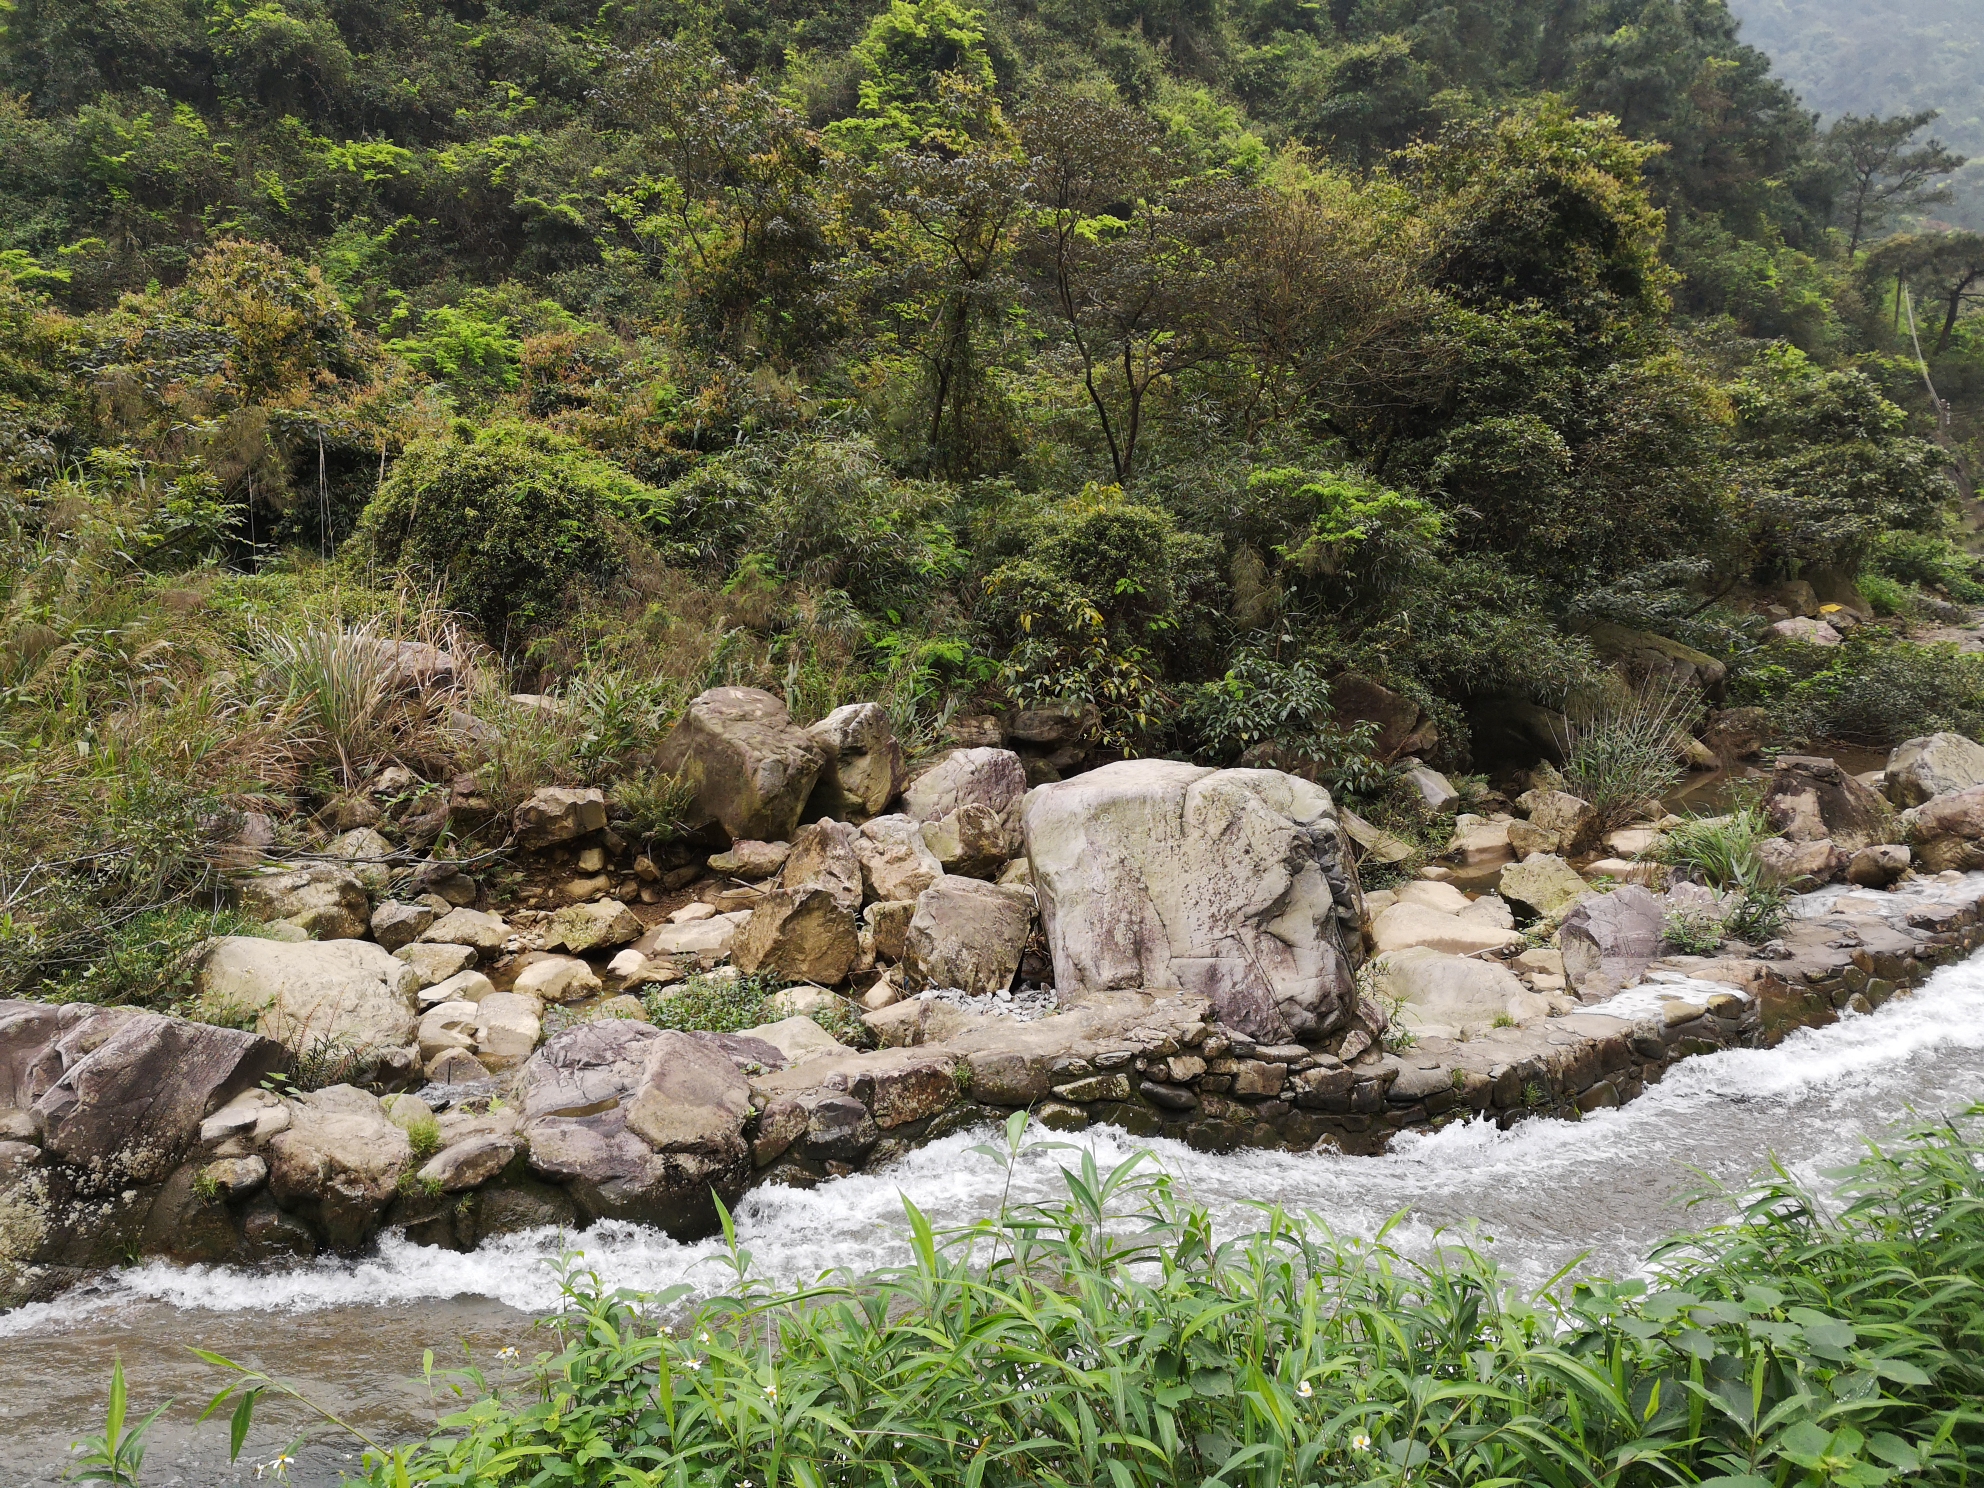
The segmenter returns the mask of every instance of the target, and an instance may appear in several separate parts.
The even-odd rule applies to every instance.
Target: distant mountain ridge
[[[1776,71],[1829,121],[1843,113],[1886,115],[1934,107],[1944,114],[1933,129],[1952,148],[1973,158],[1957,181],[1957,199],[1941,215],[1964,226],[1984,228],[1984,7],[1975,0],[1728,0],[1730,10],[1742,21],[1742,39],[1770,54]]]

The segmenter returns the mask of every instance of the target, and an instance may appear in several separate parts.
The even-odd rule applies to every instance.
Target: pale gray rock
[[[985,996],[1010,986],[1032,927],[1033,905],[1028,893],[949,875],[921,894],[905,936],[901,954],[903,985],[910,991],[932,988],[957,988],[975,996]]]
[[[1660,955],[1664,923],[1664,904],[1643,886],[1627,885],[1609,893],[1585,895],[1566,915],[1558,937],[1566,974],[1572,987],[1586,997],[1616,990],[1636,980],[1650,962]]]
[[[243,912],[260,920],[293,924],[318,941],[363,938],[369,927],[372,901],[364,885],[347,868],[322,863],[251,875],[238,881],[237,888]]]
[[[197,972],[196,989],[204,1004],[216,1008],[232,1007],[256,1016],[258,1031],[298,1055],[320,1054],[329,1049],[344,1051],[359,1060],[362,1071],[405,1067],[411,1062],[419,978],[412,967],[379,946],[355,939],[286,944],[249,937],[223,937],[215,942]]]
[[[432,906],[388,901],[379,905],[372,912],[370,923],[373,938],[386,950],[395,952],[412,943],[435,922],[439,914]]]
[[[456,906],[444,914],[419,937],[423,943],[467,946],[479,953],[491,953],[501,950],[511,931],[501,916]]]
[[[333,838],[325,845],[324,852],[337,866],[349,872],[373,895],[385,892],[391,880],[393,870],[390,860],[394,851],[392,844],[373,827],[365,826],[347,831]]]
[[[873,818],[862,825],[859,839],[853,845],[861,870],[864,898],[870,901],[913,900],[945,873],[942,864],[925,842],[922,825],[907,815],[894,814]]]
[[[1942,732],[1905,741],[1890,752],[1884,776],[1887,799],[1898,808],[1911,808],[1937,797],[1984,784],[1984,746],[1955,732]]]
[[[895,736],[886,710],[876,703],[856,703],[838,708],[806,730],[828,756],[807,807],[807,816],[858,823],[884,813],[907,781],[903,751]]]
[[[607,803],[603,791],[593,788],[542,787],[516,808],[513,817],[513,827],[519,844],[528,849],[539,849],[575,839],[605,827],[607,820]]]
[[[679,775],[695,793],[686,826],[696,827],[715,821],[734,839],[789,842],[828,756],[824,747],[793,722],[783,701],[758,689],[726,687],[709,690],[693,700],[657,752],[661,770]]]
[[[1027,787],[1024,765],[1016,754],[1005,749],[974,748],[954,750],[936,765],[916,778],[904,793],[905,813],[921,823],[937,823],[968,804],[985,806],[999,822],[1005,847],[1001,857],[1011,857],[1020,840],[1020,815]]]
[[[1165,760],[1122,761],[1029,793],[1024,812],[1026,842],[1057,987],[1063,997],[1114,988],[1186,989],[1207,997],[1225,1025],[1257,1040],[1312,1039],[1344,1024],[1355,1003],[1354,974],[1361,901],[1343,865],[1344,848],[1331,798],[1322,788],[1282,772],[1207,769]]]

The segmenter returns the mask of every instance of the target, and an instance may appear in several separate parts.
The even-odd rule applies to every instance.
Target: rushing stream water
[[[1826,1029],[1801,1032],[1773,1051],[1730,1051],[1685,1062],[1638,1101],[1575,1124],[1536,1120],[1505,1134],[1476,1123],[1403,1139],[1382,1159],[1267,1153],[1209,1156],[1163,1141],[1144,1145],[1231,1229],[1251,1226],[1250,1201],[1316,1211],[1340,1229],[1369,1234],[1400,1210],[1409,1214],[1393,1237],[1408,1248],[1423,1248],[1440,1229],[1478,1225],[1506,1266],[1535,1283],[1583,1255],[1593,1270],[1630,1272],[1659,1238],[1692,1222],[1678,1204],[1709,1176],[1740,1183],[1774,1157],[1807,1180],[1916,1113],[1956,1111],[1984,1096],[1984,957],[1938,973],[1922,991]],[[153,1432],[146,1487],[247,1484],[306,1418],[268,1402],[241,1465],[227,1466],[225,1421],[193,1422],[219,1380],[186,1346],[207,1348],[286,1376],[345,1417],[384,1437],[415,1431],[434,1409],[418,1375],[426,1347],[443,1369],[470,1351],[487,1366],[510,1343],[527,1355],[543,1345],[532,1322],[557,1300],[547,1261],[560,1251],[559,1236],[534,1233],[465,1256],[386,1240],[375,1257],[274,1271],[143,1264],[55,1302],[0,1316],[0,1481],[36,1485],[60,1482],[72,1437],[98,1427],[113,1353],[124,1356],[134,1405],[145,1410],[170,1395],[178,1402]],[[757,1190],[739,1210],[740,1230],[760,1269],[788,1279],[902,1259],[900,1195],[908,1195],[939,1224],[965,1222],[997,1204],[1003,1173],[967,1149],[981,1138],[965,1135],[931,1145],[894,1167],[809,1191]],[[714,1245],[682,1245],[636,1226],[602,1225],[576,1242],[612,1284],[649,1288],[710,1276]],[[303,1449],[292,1482],[334,1485],[351,1444],[326,1437]],[[1026,1158],[1013,1187],[1019,1200],[1051,1197],[1065,1153]],[[1105,1161],[1123,1157],[1137,1144],[1113,1130],[1087,1136]]]

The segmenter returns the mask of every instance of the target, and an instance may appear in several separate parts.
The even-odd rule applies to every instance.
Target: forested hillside
[[[1890,0],[1878,5],[1836,0],[1734,0],[1731,9],[1743,24],[1742,38],[1770,55],[1779,74],[1828,119],[1849,113],[1863,116],[1940,111],[1934,130],[1949,146],[1972,160],[1953,180],[1955,200],[1940,215],[1971,229],[1984,227],[1984,107],[1984,29],[1975,6],[1960,0]]]
[[[421,5],[360,0],[16,0],[0,48],[0,446],[7,522],[3,853],[74,868],[23,889],[69,906],[157,899],[205,870],[186,843],[247,802],[308,811],[376,763],[381,745],[304,654],[338,626],[479,639],[503,691],[586,697],[585,719],[531,768],[663,792],[635,761],[688,695],[717,681],[768,685],[808,718],[851,698],[883,698],[910,740],[935,741],[954,717],[1031,702],[1093,708],[1083,747],[1229,761],[1262,748],[1377,800],[1386,751],[1342,699],[1346,673],[1375,679],[1434,727],[1416,739],[1451,769],[1487,768],[1511,717],[1555,718],[1600,694],[1609,622],[1705,650],[1732,669],[1724,701],[1766,706],[1781,738],[1889,739],[1984,720],[1984,682],[1967,659],[1910,640],[1907,626],[1983,594],[1958,543],[1984,385],[1984,261],[1975,237],[1889,237],[1941,169],[1843,150],[1714,0],[1403,0],[955,3]],[[1765,644],[1772,595],[1786,582],[1887,619],[1834,648]],[[51,975],[57,910],[15,900],[16,977]],[[459,730],[438,737],[422,770],[520,771]],[[1932,416],[1898,285],[1906,289],[1950,421]]]

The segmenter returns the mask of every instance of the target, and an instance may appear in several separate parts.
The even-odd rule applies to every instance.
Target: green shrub
[[[1862,593],[1873,599],[1868,580],[1885,579],[1922,588],[1942,590],[1961,603],[1984,603],[1984,583],[1979,582],[1977,556],[1964,552],[1948,537],[1934,533],[1899,530],[1882,533],[1873,543],[1859,581]]]
[[[1682,871],[1687,877],[1734,896],[1721,917],[1720,932],[1756,945],[1778,934],[1784,914],[1786,886],[1763,859],[1760,847],[1777,833],[1755,804],[1743,804],[1726,816],[1690,818],[1662,835],[1647,856]]]
[[[1564,743],[1566,789],[1593,805],[1604,829],[1630,821],[1643,801],[1661,798],[1684,774],[1675,746],[1677,733],[1685,731],[1701,704],[1698,695],[1688,689],[1647,689],[1608,698],[1587,717],[1571,719]]]
[[[1662,940],[1680,954],[1706,956],[1714,953],[1721,945],[1725,937],[1723,917],[1707,906],[1691,906],[1667,912],[1663,921]]]
[[[697,973],[678,986],[654,989],[644,999],[650,1022],[657,1027],[688,1031],[730,1033],[772,1021],[768,1000],[782,985],[776,978],[762,974],[723,976]]]
[[[363,514],[356,537],[358,560],[403,575],[422,588],[439,591],[448,606],[476,618],[491,641],[500,645],[543,627],[564,611],[577,585],[605,583],[624,570],[630,528],[665,524],[667,500],[663,494],[567,439],[537,427],[505,421],[463,437],[423,441],[408,448]]]
[[[1786,736],[1808,742],[1830,740],[1885,749],[1913,737],[1947,729],[1973,736],[1984,730],[1984,657],[1962,652],[1950,643],[1922,644],[1898,638],[1881,626],[1865,626],[1851,632],[1838,647],[1772,647],[1768,663],[1744,669],[1734,690],[1735,700],[1762,704],[1777,714],[1779,726]]]
[[[1971,1119],[1923,1128],[1893,1152],[1873,1151],[1845,1173],[1838,1198],[1810,1195],[1780,1173],[1735,1201],[1735,1219],[1662,1246],[1644,1279],[1589,1280],[1527,1296],[1487,1256],[1448,1236],[1428,1260],[1333,1231],[1323,1217],[1270,1210],[1253,1233],[1217,1235],[1209,1215],[1135,1157],[1106,1172],[1084,1151],[1062,1198],[940,1233],[905,1199],[911,1257],[904,1266],[785,1288],[751,1275],[749,1254],[730,1245],[736,1279],[723,1295],[687,1304],[687,1285],[650,1298],[611,1289],[573,1259],[564,1273],[563,1350],[541,1360],[534,1390],[507,1396],[472,1368],[453,1381],[472,1404],[442,1419],[427,1441],[368,1455],[363,1483],[569,1484],[913,1484],[945,1488],[1046,1483],[1094,1488],[1335,1483],[1548,1484],[1960,1485],[1984,1468],[1984,1297],[1973,1277],[1984,1234],[1984,1154]],[[1007,1163],[1022,1151],[1025,1116],[1013,1117],[1003,1143],[977,1149]],[[231,1365],[240,1390],[267,1386],[268,1377]],[[686,1307],[674,1329],[654,1320]]]

